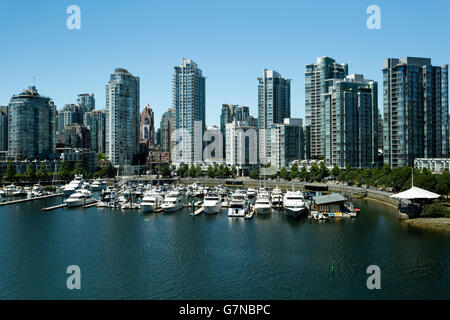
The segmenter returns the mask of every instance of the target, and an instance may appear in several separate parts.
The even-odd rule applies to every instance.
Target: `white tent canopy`
[[[403,192],[389,196],[393,198],[412,200],[429,199],[435,199],[440,197],[440,195],[417,187],[413,187]]]

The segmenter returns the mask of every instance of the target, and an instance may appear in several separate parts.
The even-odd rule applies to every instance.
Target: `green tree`
[[[27,168],[23,176],[26,180],[30,181],[34,181],[36,178],[35,164],[31,163],[27,166]]]
[[[215,176],[215,171],[213,166],[209,165],[207,169],[207,176],[210,178],[214,178]]]
[[[295,164],[291,166],[290,173],[290,178],[293,179],[297,178],[299,175],[299,173],[298,166]]]
[[[87,176],[87,173],[83,166],[83,162],[81,161],[77,161],[74,168],[71,173],[73,174],[71,175],[80,175]]]
[[[70,177],[70,173],[67,161],[65,160],[64,159],[61,163],[60,167],[57,174],[58,174],[58,178],[62,180],[68,180]]]
[[[316,181],[319,177],[319,170],[320,172],[318,165],[315,163],[311,165],[310,172],[310,181]]]
[[[37,174],[37,178],[40,180],[44,180],[44,181],[48,180],[48,175],[46,165],[45,163],[41,162],[39,170]]]
[[[250,173],[249,175],[251,179],[257,179],[259,178],[259,174],[257,169],[253,169]]]
[[[102,162],[100,161],[106,160],[106,154],[102,153],[97,153],[97,162]]]
[[[286,168],[284,167],[282,168],[281,168],[280,172],[280,176],[281,178],[286,180],[290,180],[290,176]]]
[[[5,180],[10,181],[14,181],[16,176],[16,170],[15,166],[13,166],[12,162],[8,162],[8,164],[5,173],[5,177],[4,175]]]
[[[336,179],[340,174],[340,170],[339,167],[335,165],[332,170],[331,173]]]
[[[423,217],[435,218],[442,217],[450,217],[450,213],[448,208],[443,205],[443,204],[436,200],[430,204],[424,207],[422,211],[420,216]]]
[[[233,165],[231,169],[231,175],[233,178],[236,177],[237,173],[237,169],[235,165]]]

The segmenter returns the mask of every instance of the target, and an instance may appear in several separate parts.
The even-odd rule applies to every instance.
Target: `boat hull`
[[[221,204],[216,204],[218,205],[211,205],[203,206],[204,208],[204,212],[207,214],[216,214],[220,212],[221,212]]]
[[[300,208],[302,209],[296,208],[286,208],[285,206],[284,211],[284,212],[286,216],[297,220],[305,216],[306,216],[306,208]]]

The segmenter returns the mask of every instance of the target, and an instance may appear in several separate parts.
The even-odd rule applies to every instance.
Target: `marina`
[[[111,208],[83,207],[68,208],[61,205],[60,197],[47,199],[47,206],[61,206],[42,214],[44,199],[0,207],[0,247],[1,297],[29,298],[128,299],[235,299],[236,289],[244,297],[255,299],[332,299],[344,296],[349,299],[396,298],[424,299],[449,297],[448,284],[449,239],[447,235],[408,228],[397,219],[395,208],[365,199],[354,200],[354,206],[361,209],[358,219],[331,218],[327,220],[305,219],[295,220],[285,215],[282,209],[272,209],[268,215],[258,215],[253,209],[243,218],[229,218],[225,207],[217,214],[199,214],[193,217],[191,207],[184,207],[173,213],[143,213],[139,210],[123,210]],[[68,264],[78,264],[85,276],[83,291],[70,292],[65,287],[67,277],[65,270]],[[366,267],[375,263],[381,267],[383,289],[376,292],[366,289]],[[202,207],[200,199],[195,202],[197,211]],[[334,266],[334,274],[329,272],[332,262]]]
[[[49,211],[61,208],[71,209],[75,207],[89,208],[93,207],[113,209],[118,209],[123,211],[136,210],[143,214],[147,214],[163,212],[167,213],[180,211],[184,206],[191,211],[190,215],[196,216],[202,213],[210,215],[219,214],[226,208],[228,217],[243,217],[250,220],[254,215],[268,215],[274,211],[283,213],[288,217],[295,219],[310,218],[317,220],[323,220],[331,218],[346,218],[357,217],[360,212],[358,208],[355,209],[351,200],[338,193],[323,195],[321,191],[317,193],[297,190],[282,189],[277,186],[273,189],[269,187],[250,188],[204,185],[200,183],[184,184],[168,184],[156,185],[151,182],[134,181],[123,179],[111,186],[100,180],[87,181],[79,174],[72,181],[58,189],[64,192],[48,193],[42,196],[31,197],[31,190],[43,190],[40,185],[26,186],[22,189],[15,186],[6,186],[0,189],[4,195],[10,190],[27,190],[28,197],[1,202],[0,206],[18,204],[38,200],[45,200],[41,211]],[[61,203],[47,206],[47,199],[61,197]]]

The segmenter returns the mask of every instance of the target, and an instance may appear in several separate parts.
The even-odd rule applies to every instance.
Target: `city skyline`
[[[222,104],[236,104],[248,106],[252,115],[257,115],[257,77],[264,68],[279,71],[284,77],[292,79],[292,117],[305,118],[304,67],[320,56],[328,55],[340,63],[349,63],[349,74],[360,73],[382,84],[382,63],[385,58],[398,56],[431,57],[436,65],[447,63],[448,44],[438,41],[449,22],[444,16],[450,5],[443,1],[436,6],[423,7],[417,1],[409,2],[407,8],[400,3],[377,1],[382,13],[381,30],[370,30],[365,26],[368,15],[365,10],[373,1],[349,1],[344,4],[329,2],[318,4],[298,3],[287,1],[280,3],[280,8],[273,8],[266,2],[258,3],[257,10],[251,2],[239,5],[235,2],[224,4],[211,4],[200,1],[183,10],[184,14],[188,13],[206,20],[196,19],[187,26],[176,20],[182,12],[172,11],[167,4],[135,2],[142,10],[135,10],[123,5],[112,7],[84,1],[77,2],[82,12],[81,30],[70,30],[65,27],[66,14],[65,10],[70,3],[63,2],[57,6],[50,4],[28,4],[27,12],[15,9],[20,3],[1,3],[1,12],[8,13],[0,21],[2,38],[13,50],[2,50],[0,58],[9,63],[4,65],[3,72],[12,76],[0,89],[0,105],[7,105],[12,95],[35,83],[42,95],[51,97],[59,110],[66,104],[76,103],[77,94],[95,93],[97,110],[105,108],[104,87],[108,74],[115,68],[125,68],[141,79],[141,111],[146,103],[152,106],[157,120],[171,105],[171,71],[183,56],[198,62],[207,78],[206,93],[206,121],[208,125],[219,124],[218,115]],[[108,26],[110,20],[120,14],[134,17],[125,24],[115,21],[122,29],[116,32],[120,35],[127,34],[120,46],[104,54],[109,43]],[[285,21],[280,26],[252,25],[262,16]],[[312,32],[309,28],[312,17],[307,16],[314,10],[322,19]],[[346,37],[329,36],[330,30],[338,34],[352,33],[356,38],[349,45]],[[259,44],[270,38],[274,49],[262,50]],[[197,34],[194,38],[177,37],[181,30]],[[241,23],[235,24],[227,18],[231,16]],[[45,23],[35,12],[45,16]],[[382,101],[382,93],[379,89],[378,100]],[[428,16],[426,25],[421,17]],[[347,16],[344,22],[338,16]],[[174,13],[174,18],[164,21]],[[26,36],[27,42],[20,41]],[[25,50],[32,46],[34,50]],[[86,47],[90,50],[79,50]]]

